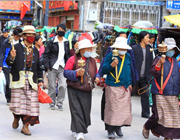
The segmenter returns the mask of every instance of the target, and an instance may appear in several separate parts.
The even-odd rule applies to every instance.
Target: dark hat
[[[3,33],[9,32],[10,31],[6,28],[4,28],[2,32]]]
[[[63,30],[67,31],[66,30],[66,28],[65,24],[58,24],[57,27],[57,31],[60,26]]]

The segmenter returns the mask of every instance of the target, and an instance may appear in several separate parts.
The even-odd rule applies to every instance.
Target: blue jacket
[[[103,74],[107,74],[107,77],[105,81],[107,85],[112,86],[125,86],[127,89],[129,85],[132,85],[131,68],[131,58],[129,54],[127,53],[126,52],[124,64],[122,70],[121,74],[119,78],[120,82],[119,83],[115,83],[116,80],[113,77],[110,73],[111,71],[114,76],[116,75],[115,72],[115,68],[111,66],[111,64],[114,60],[111,58],[113,57],[112,52],[107,55],[102,68],[102,72]],[[119,57],[116,58],[120,61],[119,62],[117,67],[118,73],[119,74],[121,63],[122,63],[122,59]]]
[[[0,67],[5,67],[10,68],[6,63],[6,59],[8,56],[9,52],[11,48],[11,44],[9,42],[9,38],[8,38],[4,40],[1,46],[0,51]]]
[[[163,95],[174,95],[178,96],[179,94],[179,68],[178,63],[175,58],[173,58],[174,62],[173,70],[169,80],[167,83],[167,84],[163,91]],[[155,66],[160,58],[160,57],[161,56],[157,57],[153,64],[151,68],[151,74],[155,79],[156,77],[156,79],[158,83],[160,87],[161,85],[161,69],[160,71],[156,71],[155,68]],[[171,63],[169,62],[167,58],[166,59],[166,60],[164,64],[164,73],[163,75],[164,83],[169,73],[171,67]],[[159,95],[159,91],[155,83],[155,81],[153,78],[152,82],[152,86],[151,90],[152,94],[154,94]]]
[[[128,50],[128,52],[127,52],[131,57],[131,66],[132,80],[133,84],[137,83],[135,82],[138,81],[139,81],[139,75],[136,68],[136,62],[133,51],[132,50]],[[106,57],[111,51],[112,53],[112,51],[111,47],[108,47],[107,51],[100,65],[99,72],[98,70],[100,77],[103,77],[102,68],[103,65]]]

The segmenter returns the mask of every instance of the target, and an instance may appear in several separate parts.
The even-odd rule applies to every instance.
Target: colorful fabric
[[[39,116],[39,104],[37,91],[33,90],[30,86],[27,77],[26,79],[26,83],[24,87],[25,88],[11,89],[11,96],[10,111],[17,115],[21,115],[34,116]]]
[[[72,47],[72,40],[75,33],[73,32],[71,32],[71,35],[70,33],[68,37],[69,43],[69,48],[71,51]]]
[[[151,131],[153,134],[154,135],[158,137],[160,136],[171,139],[179,139],[180,137],[180,128],[171,128],[165,127],[162,125],[158,123],[159,119],[157,108],[156,102],[157,104],[156,97],[157,97],[154,93],[152,96],[153,101],[152,112],[153,113],[150,118],[149,118],[145,124],[145,128],[148,130],[152,130]],[[168,96],[164,97],[166,98],[170,97]],[[158,95],[161,96],[163,95]],[[177,108],[179,108],[178,106]],[[166,114],[165,116],[167,116]]]
[[[91,35],[86,32],[87,33],[82,33],[80,37],[79,36],[79,41],[83,40],[84,39],[88,39],[92,42],[90,43],[93,44]]]
[[[40,45],[39,55],[39,59],[43,53],[44,53],[45,49],[44,45],[43,45],[41,47]]]
[[[32,63],[33,59],[32,61],[33,57],[33,49],[31,49],[31,50],[27,56],[26,61],[26,70],[30,70],[28,69],[31,68]]]
[[[105,89],[105,97],[106,101],[105,106],[105,111],[104,122],[109,125],[118,126],[130,126],[132,121],[131,104],[131,94],[129,90],[129,87],[127,90],[121,86],[122,87],[118,87],[106,86]]]
[[[164,126],[164,127],[171,128],[180,128],[180,114],[179,101],[178,96],[168,96],[160,95],[156,95],[156,100],[158,115],[159,119],[158,123]]]

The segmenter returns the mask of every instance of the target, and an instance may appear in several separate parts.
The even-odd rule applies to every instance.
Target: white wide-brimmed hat
[[[23,33],[22,31],[21,35],[25,33],[32,33],[36,35],[38,35],[38,33],[36,33],[34,26],[30,25],[25,25],[23,29]]]
[[[78,42],[78,50],[75,52],[76,54],[79,53],[79,50],[85,48],[92,48],[90,47],[96,48],[97,45],[96,44],[92,45],[89,39],[84,39]]]
[[[174,38],[165,38],[164,43],[167,44],[167,50],[172,50],[170,49],[176,48],[180,51],[176,44],[176,40],[175,42]]]
[[[132,49],[127,43],[127,39],[124,37],[117,37],[114,44],[110,47],[112,48],[116,48],[125,49]]]

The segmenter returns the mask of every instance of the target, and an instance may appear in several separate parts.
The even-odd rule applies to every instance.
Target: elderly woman
[[[35,37],[36,33],[34,27],[30,25],[24,26],[22,34],[24,40],[20,43],[16,44],[13,50],[12,48],[6,60],[7,64],[12,67],[11,68],[10,84],[11,92],[11,98],[10,109],[14,116],[14,120],[12,126],[14,129],[18,129],[19,124],[20,117],[23,123],[23,127],[21,131],[21,133],[25,134],[26,135],[31,135],[31,132],[29,130],[29,125],[39,124],[39,107],[38,96],[37,92],[38,86],[42,86],[43,84],[42,76],[42,72],[39,65],[39,52],[33,44]]]
[[[175,55],[175,48],[177,48],[175,40],[172,38],[165,38],[165,44],[167,44],[167,48],[168,50],[165,57],[158,56],[153,63],[151,67],[151,74],[154,78],[152,82],[152,89],[151,87],[153,102],[152,111],[152,115],[145,124],[143,128],[143,136],[146,138],[150,137],[149,136],[149,130],[151,130],[154,135],[158,137],[161,136],[165,137],[164,140],[180,139],[180,113],[178,100],[179,92],[179,68],[178,63],[175,58],[173,58],[174,53]],[[163,88],[161,91],[161,74],[162,64],[164,64],[164,70],[163,77],[164,81]]]
[[[130,126],[132,121],[131,106],[131,95],[130,91],[132,90],[132,83],[131,62],[131,58],[129,54],[127,53],[127,49],[131,49],[131,48],[127,43],[127,39],[123,37],[117,37],[115,44],[110,48],[116,48],[118,51],[118,56],[115,57],[111,51],[106,57],[102,68],[102,73],[107,75],[105,82],[106,83],[105,92],[105,97],[106,101],[105,104],[104,121],[106,125],[106,129],[108,132],[108,138],[111,139],[115,139],[115,131],[118,136],[123,136],[121,129],[122,126]],[[117,67],[117,71],[118,75],[116,77],[116,68],[114,67]]]
[[[85,40],[81,40],[78,44],[79,49],[74,56],[70,57],[66,64],[64,72],[64,75],[67,79],[67,85],[69,101],[71,116],[71,131],[73,132],[73,136],[76,137],[76,140],[84,140],[84,133],[87,133],[87,129],[90,124],[91,124],[90,117],[91,106],[92,90],[94,87],[94,82],[99,83],[99,75],[97,71],[96,63],[95,59],[91,57],[92,48],[94,47],[88,39],[83,39]],[[84,60],[85,64],[85,65],[82,70],[78,64],[79,59]],[[81,77],[83,77],[83,82],[81,81]]]

